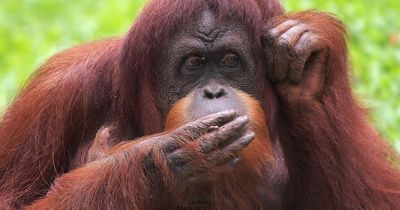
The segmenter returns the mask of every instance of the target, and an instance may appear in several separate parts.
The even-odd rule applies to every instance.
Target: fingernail
[[[250,136],[254,135],[255,137],[255,133],[251,130],[247,130],[244,134],[243,136],[246,137],[246,136]]]
[[[239,116],[237,119],[238,122],[241,123],[247,123],[249,120],[250,119],[246,116]]]
[[[234,159],[230,161],[229,160],[229,165],[232,166],[236,165],[241,159],[241,157],[238,157]]]
[[[210,130],[213,131],[218,129],[220,127],[218,126],[210,126]]]
[[[247,146],[249,144],[253,141],[251,140],[254,140],[255,136],[255,134],[256,133],[252,132],[248,134],[243,137],[241,142],[242,144]]]
[[[230,109],[228,110],[222,111],[223,114],[231,115],[236,114],[236,111],[232,109]]]

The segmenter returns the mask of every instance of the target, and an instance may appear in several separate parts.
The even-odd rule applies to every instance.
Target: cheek
[[[167,114],[165,129],[167,131],[175,129],[183,125],[187,122],[187,116],[186,116],[188,105],[189,104],[192,97],[190,95],[184,98],[183,98],[175,103],[169,111],[168,116]]]
[[[259,91],[258,82],[255,75],[251,74],[247,74],[243,76],[242,76],[238,82],[237,80],[237,89],[238,89],[242,92],[246,93],[248,95],[257,98],[255,99],[259,99],[260,94]]]
[[[184,95],[179,87],[179,81],[176,80],[172,78],[168,78],[157,82],[158,86],[158,92],[157,90],[158,95],[156,97],[158,101],[158,103],[162,111],[164,116],[165,116],[177,101],[178,101],[185,96]]]
[[[258,93],[260,81],[261,83],[259,72],[259,68],[258,70],[252,60],[249,64],[244,65],[244,68],[242,68],[240,74],[237,74],[233,79],[232,77],[232,82],[234,82],[230,84],[237,89],[257,98],[260,98],[257,96],[261,95]]]

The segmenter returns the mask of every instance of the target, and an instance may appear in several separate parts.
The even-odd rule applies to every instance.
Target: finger
[[[225,147],[223,149],[212,152],[211,154],[207,156],[210,162],[212,162],[216,165],[229,163],[229,161],[231,161],[239,157],[239,152],[243,150],[245,148],[253,141],[255,137],[255,133],[253,132],[249,132],[244,135]]]
[[[265,34],[262,39],[262,44],[264,48],[264,52],[267,60],[267,65],[269,69],[267,71],[267,76],[271,81],[276,82],[284,79],[287,77],[288,67],[288,60],[290,57],[289,51],[285,48],[287,48],[286,44],[284,45],[280,44],[279,41],[284,42],[288,41],[278,38],[287,31],[299,24],[296,20],[280,20],[274,23],[273,23],[271,28],[267,30]]]
[[[270,47],[269,50],[265,47],[265,51],[267,51],[266,55],[269,56],[270,62],[269,62],[272,67],[269,71],[269,76],[271,80],[275,82],[284,80],[287,76],[288,72],[288,62],[291,56],[290,51],[289,44],[289,40],[281,36],[289,31],[292,33],[291,28],[295,27],[300,24],[295,20],[287,20],[281,23],[280,23],[268,31],[265,43]]]
[[[224,111],[212,114],[199,119],[200,120],[196,120],[195,123],[197,122],[201,122],[202,123],[208,127],[215,126],[221,126],[231,121],[237,117],[238,116],[235,110],[227,110],[225,111]]]
[[[288,47],[294,47],[294,46],[298,41],[302,35],[310,30],[310,27],[306,24],[301,23],[292,27],[285,32],[280,36],[278,40],[278,44],[280,44],[282,42],[286,43],[290,46]]]
[[[271,40],[275,40],[292,27],[300,23],[296,20],[292,20],[290,19],[288,20],[283,21],[285,22],[279,23],[277,24],[270,29],[268,35],[269,33],[269,37]]]
[[[105,149],[106,148],[108,147],[107,141],[110,139],[110,132],[111,128],[107,127],[101,127],[96,134],[94,141],[96,145],[100,146]]]
[[[294,26],[298,24],[298,21],[294,20],[287,20],[285,21],[281,21],[274,24],[273,24],[271,28],[269,28],[265,29],[265,32],[263,32],[262,41],[262,46],[265,48],[263,49],[273,48],[276,44],[277,39],[285,32]]]
[[[293,59],[290,65],[291,69],[291,71],[289,75],[289,79],[291,82],[296,84],[300,82],[306,62],[310,57],[312,53],[321,50],[321,46],[317,37],[311,32],[306,32],[299,38],[298,42],[294,45],[293,49],[294,53]]]
[[[276,50],[272,43],[273,42],[267,41],[263,38],[263,40],[264,40],[262,44],[264,48],[263,48],[266,64],[267,69],[266,72],[267,77],[273,82],[275,82],[278,80],[275,77],[274,68],[275,70],[274,61],[276,53]]]
[[[289,62],[290,60],[290,50],[288,46],[288,43],[281,41],[281,42],[276,48],[276,54],[274,58],[274,63],[273,76],[275,79],[275,81],[282,81],[286,79],[287,78]]]
[[[168,155],[167,154],[167,159],[172,168],[175,172],[183,177],[189,177],[198,178],[201,174],[206,173],[212,173],[229,168],[231,168],[235,165],[240,161],[239,152],[244,148],[251,143],[255,136],[254,132],[248,132],[234,142],[225,147],[223,150],[219,150],[215,151],[208,155],[202,154],[197,152],[191,148],[186,148],[186,147],[179,149]],[[219,165],[219,168],[215,167]]]
[[[292,82],[300,80],[302,68],[300,71],[296,68],[293,68],[292,63],[296,63],[296,55],[295,50],[292,50],[299,41],[303,34],[308,32],[310,29],[307,24],[298,24],[289,29],[284,33],[281,36],[278,41],[278,47],[279,45],[281,50],[279,55],[283,56],[282,60],[279,66],[286,68],[280,71],[287,71],[281,74],[281,79],[289,78]]]
[[[209,115],[187,124],[181,127],[174,131],[171,135],[173,139],[186,142],[188,141],[192,141],[207,133],[208,133],[225,124],[233,120],[238,116],[235,110],[231,110],[224,111]]]
[[[231,140],[240,135],[240,131],[245,129],[243,128],[248,124],[249,120],[247,116],[241,116],[236,118],[236,119],[221,127],[217,130],[211,133],[205,135],[199,138],[199,140],[200,152],[204,153],[208,153],[227,143]]]
[[[224,148],[221,150],[226,153],[236,154],[240,151],[246,147],[253,141],[255,137],[255,133],[251,131],[250,131],[236,141],[228,145]]]

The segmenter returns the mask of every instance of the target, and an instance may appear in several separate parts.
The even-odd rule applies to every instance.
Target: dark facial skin
[[[231,20],[227,21],[223,21],[216,19],[214,13],[209,10],[205,10],[195,19],[192,24],[188,24],[184,27],[163,47],[162,58],[163,63],[159,65],[157,76],[160,94],[159,99],[164,117],[168,112],[173,104],[190,93],[195,94],[195,102],[192,107],[192,113],[197,113],[196,118],[219,111],[230,109],[235,109],[240,111],[241,102],[236,100],[232,87],[243,91],[258,98],[256,79],[257,70],[252,48],[252,42],[245,28],[242,24]]]

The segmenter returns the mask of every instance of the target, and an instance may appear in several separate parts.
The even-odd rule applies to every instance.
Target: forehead
[[[223,21],[217,20],[214,13],[213,12],[209,10],[205,10],[195,19],[193,27],[189,27],[188,29],[190,33],[191,31],[193,36],[194,35],[202,36],[205,38],[213,38],[227,31],[228,28],[232,25],[226,22],[224,25]]]
[[[216,17],[216,15],[213,11],[209,10],[204,10],[188,24],[181,29],[180,38],[184,38],[195,39],[204,43],[210,43],[215,42],[222,38],[229,36],[231,41],[237,41],[241,40],[244,41],[248,39],[248,34],[243,24],[239,22],[232,19],[227,19],[223,20]]]

